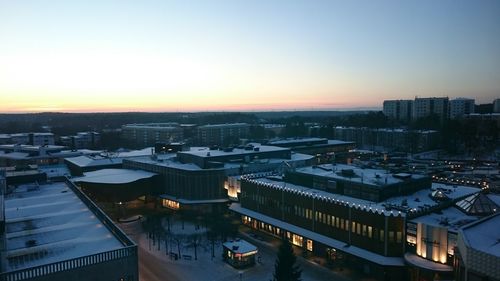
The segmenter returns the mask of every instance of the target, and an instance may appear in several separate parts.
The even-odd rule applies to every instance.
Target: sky
[[[500,0],[427,0],[413,1],[395,0],[295,1],[291,0],[163,1],[116,1],[0,0],[0,112],[38,112],[53,111],[76,112],[156,111],[320,110],[329,109],[380,108],[384,99],[412,99],[416,96],[423,97],[439,96],[476,98],[476,103],[489,103],[500,96]]]

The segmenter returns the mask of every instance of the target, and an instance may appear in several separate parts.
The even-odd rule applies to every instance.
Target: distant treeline
[[[10,133],[43,131],[44,126],[50,127],[52,132],[59,135],[65,135],[72,134],[83,131],[101,131],[105,129],[116,129],[125,124],[136,123],[147,123],[174,122],[188,124],[210,124],[244,122],[251,124],[255,124],[265,122],[281,122],[285,124],[287,118],[296,117],[301,117],[307,120],[320,121],[332,116],[343,116],[355,114],[364,114],[364,111],[284,111],[280,112],[229,112],[169,113],[126,112],[120,113],[51,113],[0,114],[0,133]]]
[[[0,133],[35,132],[44,131],[44,127],[50,127],[50,131],[57,135],[69,135],[84,131],[93,131],[102,132],[108,129],[119,129],[123,124],[140,123],[174,122],[184,124],[214,124],[244,122],[252,125],[249,138],[258,140],[274,137],[291,137],[310,136],[309,126],[319,126],[319,130],[315,130],[317,137],[334,138],[332,128],[336,126],[346,126],[376,128],[434,129],[441,132],[442,142],[441,147],[457,152],[479,147],[494,147],[498,144],[499,136],[499,130],[497,120],[440,120],[438,116],[430,116],[409,122],[402,122],[388,119],[381,111],[285,111],[281,112],[224,112],[176,113],[150,113],[136,112],[114,113],[47,113],[25,114],[0,114]],[[109,131],[103,135],[103,145],[110,148],[123,146],[119,133]],[[262,127],[256,125],[265,123],[282,124],[286,126],[279,136],[266,131]]]

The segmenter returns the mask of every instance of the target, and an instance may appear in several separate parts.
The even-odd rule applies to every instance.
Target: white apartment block
[[[450,119],[454,119],[462,117],[464,115],[474,113],[475,104],[475,100],[474,99],[464,98],[458,98],[456,99],[450,100],[449,105],[449,117]]]

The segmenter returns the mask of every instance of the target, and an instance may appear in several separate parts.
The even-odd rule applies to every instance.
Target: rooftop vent
[[[354,170],[352,169],[342,169],[341,171],[341,175],[347,177],[351,177],[355,176]]]

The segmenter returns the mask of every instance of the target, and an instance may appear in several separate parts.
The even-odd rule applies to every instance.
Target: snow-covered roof
[[[254,146],[251,150],[247,150],[243,148],[235,148],[229,151],[221,150],[212,150],[206,147],[193,147],[186,151],[178,152],[184,154],[188,154],[200,157],[212,157],[216,156],[239,155],[258,154],[262,152],[289,151],[289,148],[285,148],[274,146],[263,145],[256,143],[250,143]],[[254,150],[254,148],[258,148],[258,151]]]
[[[349,141],[335,140],[330,140],[329,138],[328,143],[330,145],[334,145],[349,144],[354,144],[354,142],[353,141]]]
[[[223,246],[228,249],[232,252],[238,254],[243,254],[251,252],[257,251],[257,247],[250,243],[244,240],[238,239],[233,241],[233,240],[223,243]]]
[[[464,239],[469,247],[488,254],[500,257],[500,213],[496,214],[464,228],[462,231]]]
[[[65,158],[66,161],[80,167],[87,167],[109,165],[118,165],[122,163],[123,159],[137,157],[147,156],[152,154],[151,149],[153,148],[150,147],[139,150],[127,151],[122,152],[110,153],[101,153],[97,155],[84,155],[75,157]]]
[[[224,124],[211,124],[199,126],[198,128],[222,128],[239,127],[249,127],[250,125],[246,123],[226,123]]]
[[[97,183],[108,184],[120,184],[131,183],[143,179],[151,178],[157,174],[141,170],[119,169],[102,169],[100,170],[84,173],[84,176],[71,179],[75,182]]]
[[[48,178],[58,177],[69,176],[70,172],[65,164],[58,164],[56,165],[48,165],[38,166],[38,170],[46,174]]]
[[[0,145],[0,149],[10,150],[14,149],[20,151],[38,151],[41,149],[43,149],[47,151],[60,150],[61,150],[67,147],[63,146],[55,145],[34,145],[14,144],[2,144],[4,145]]]
[[[455,207],[450,207],[437,212],[429,213],[429,214],[412,219],[411,221],[417,223],[422,223],[426,225],[441,227],[446,228],[455,232],[460,228],[466,225],[479,219],[479,217],[475,216],[470,216],[465,214]]]
[[[326,143],[327,139],[326,138],[322,138],[310,137],[308,138],[291,138],[281,139],[269,142],[269,144],[273,145],[277,145],[290,144],[297,143],[312,142],[325,141]]]
[[[2,257],[5,271],[12,271],[61,261],[88,255],[99,253],[124,247],[122,243],[117,239],[73,192],[65,183],[53,183],[45,185],[24,185],[20,186],[5,198],[6,238],[5,251]]]
[[[185,164],[181,163],[178,161],[174,160],[175,156],[176,155],[170,154],[167,154],[163,155],[157,155],[157,158],[155,159],[151,157],[140,157],[134,158],[130,161],[136,162],[156,165],[160,166],[173,168],[177,169],[195,171],[202,170],[200,167],[195,164],[191,163],[187,163]]]
[[[122,126],[122,128],[141,129],[153,129],[158,130],[165,129],[167,130],[176,129],[180,126],[179,125],[178,123],[144,123],[142,124],[127,124]]]
[[[266,223],[276,226],[280,228],[308,238],[328,246],[333,247],[339,250],[373,262],[381,265],[392,266],[403,266],[404,264],[403,259],[399,257],[386,257],[355,246],[350,246],[343,242],[317,233],[282,221],[250,210],[242,207],[239,203],[232,203],[229,209],[240,214],[245,215]]]
[[[397,175],[390,174],[386,170],[380,169],[361,168],[351,165],[338,164],[334,165],[330,164],[322,164],[324,165],[310,166],[296,169],[296,171],[301,173],[321,176],[339,180],[342,180],[361,183],[369,185],[381,187],[386,185],[400,183],[404,182],[408,177],[403,178]],[[417,174],[410,174],[411,178],[416,179],[424,178],[425,176]]]
[[[242,176],[247,180],[254,183],[264,185],[270,188],[283,189],[288,192],[292,192],[307,196],[315,197],[319,200],[330,200],[332,203],[348,205],[360,209],[389,216],[392,215],[398,215],[405,216],[407,212],[415,212],[424,211],[432,207],[441,204],[431,199],[429,195],[434,191],[439,189],[446,194],[450,200],[454,200],[462,198],[475,193],[480,192],[480,189],[463,186],[454,186],[443,184],[433,183],[431,189],[424,189],[417,191],[413,194],[389,198],[380,202],[375,202],[361,199],[339,194],[328,192],[321,190],[293,184],[277,180],[271,177],[264,177],[252,178],[248,176]]]
[[[16,152],[6,153],[2,151],[0,151],[0,157],[7,159],[11,159],[16,160],[26,159],[30,157],[29,154],[30,153],[20,152]]]

